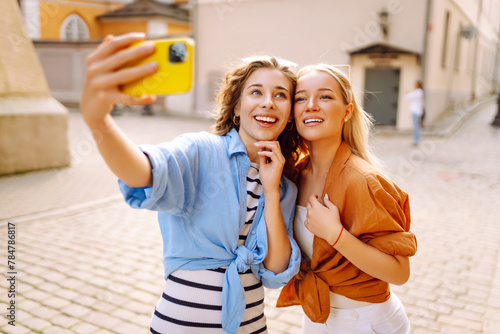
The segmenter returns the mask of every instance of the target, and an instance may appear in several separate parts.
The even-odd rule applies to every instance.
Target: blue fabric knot
[[[254,260],[254,256],[253,254],[249,249],[242,245],[241,245],[237,247],[236,252],[236,258],[234,261],[238,272],[243,273],[247,271],[250,267],[251,263],[252,265]]]
[[[243,273],[249,269],[254,260],[254,254],[249,249],[242,245],[241,245],[236,248],[236,256],[227,269],[223,280],[222,301],[222,325],[225,332],[231,334],[236,333],[243,317],[246,305],[244,289],[239,278],[239,272]]]

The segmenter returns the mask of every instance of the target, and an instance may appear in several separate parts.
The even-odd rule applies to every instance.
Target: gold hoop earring
[[[233,117],[233,122],[237,127],[240,123],[239,116],[235,115]]]
[[[293,128],[293,121],[288,121],[285,128],[287,131],[291,131]],[[290,128],[289,126],[290,124]]]

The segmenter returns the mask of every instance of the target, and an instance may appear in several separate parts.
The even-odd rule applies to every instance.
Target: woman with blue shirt
[[[152,317],[150,333],[267,333],[263,302],[264,294],[263,287],[279,288],[298,272],[300,263],[300,252],[292,234],[292,224],[297,188],[281,173],[291,177],[297,157],[298,136],[290,114],[296,81],[295,73],[274,58],[259,58],[246,62],[227,74],[218,98],[218,117],[211,133],[185,134],[167,143],[137,147],[118,127],[110,115],[114,103],[143,105],[154,102],[155,96],[132,97],[120,92],[119,86],[155,72],[158,64],[151,63],[135,68],[123,68],[126,63],[146,57],[154,52],[154,47],[146,45],[132,49],[124,49],[133,43],[145,39],[143,34],[128,34],[116,37],[110,36],[87,58],[87,75],[82,95],[80,108],[85,121],[92,131],[101,154],[110,168],[119,178],[120,189],[129,205],[134,208],[143,208],[157,211],[163,242],[163,262],[165,270],[166,286]]]

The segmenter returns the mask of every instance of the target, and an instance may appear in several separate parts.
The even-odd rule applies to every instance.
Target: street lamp
[[[460,35],[466,39],[470,40],[476,37],[477,33],[478,32],[476,27],[472,25],[469,25],[465,27],[460,31]]]
[[[387,11],[388,10],[384,8],[378,12],[379,20],[379,22],[378,22],[382,31],[384,38],[387,38],[388,34],[388,30],[389,12]]]

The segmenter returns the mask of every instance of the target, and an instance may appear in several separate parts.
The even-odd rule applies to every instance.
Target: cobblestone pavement
[[[15,298],[0,293],[0,333],[147,333],[150,315],[162,290],[161,239],[155,213],[143,210],[132,210],[124,204],[119,193],[115,177],[105,167],[78,113],[72,111],[69,116],[69,135],[73,166],[64,169],[34,172],[0,178],[0,238],[3,250],[0,254],[0,262],[6,277],[0,280],[1,290],[9,290],[11,275],[15,278]],[[384,132],[376,135],[373,141],[375,152],[385,165],[386,173],[410,194],[412,211],[412,230],[416,233],[419,244],[417,255],[411,259],[412,273],[408,284],[392,287],[403,302],[412,324],[412,333],[481,333],[500,334],[500,182],[500,130],[489,125],[496,111],[496,105],[488,103],[476,111],[455,133],[447,137],[424,136],[420,147],[411,147],[411,136]],[[116,118],[122,127],[136,143],[156,143],[173,138],[183,132],[206,130],[212,122],[206,120],[156,116],[150,117],[130,113]],[[266,290],[266,313],[270,333],[300,333],[302,317],[300,307],[277,309],[273,306],[280,290]],[[7,243],[9,235],[15,235],[15,269],[7,269]],[[16,327],[8,325],[8,306],[15,301]]]

